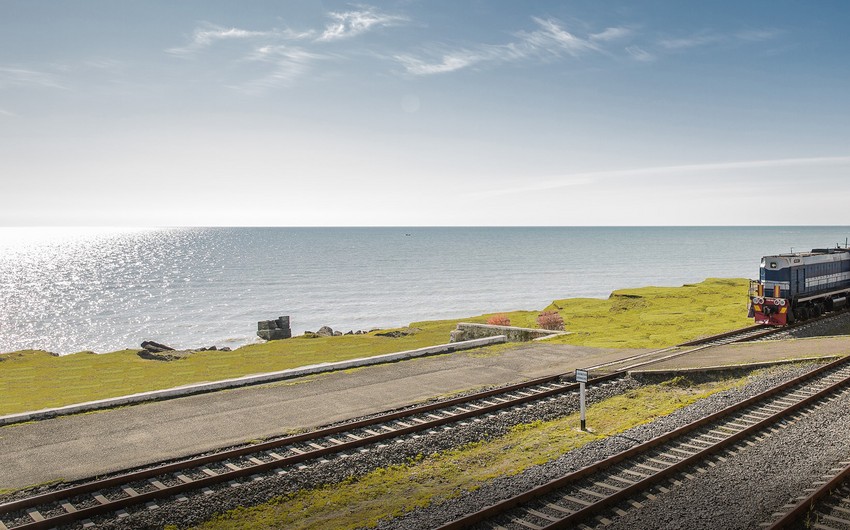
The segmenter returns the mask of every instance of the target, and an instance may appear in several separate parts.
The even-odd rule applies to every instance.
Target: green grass
[[[545,309],[556,310],[564,317],[566,329],[575,333],[552,341],[593,347],[646,348],[664,347],[753,324],[747,317],[746,297],[748,281],[743,279],[708,279],[703,282],[676,288],[662,287],[616,290],[607,300],[589,299],[577,299],[557,300]]]
[[[374,334],[319,338],[297,338],[246,346],[230,352],[199,352],[184,360],[166,362],[140,359],[133,349],[101,354],[84,352],[58,357],[42,351],[23,351],[0,355],[0,415],[46,408],[207,381],[211,381],[320,363],[337,361],[419,348],[447,342],[451,330],[461,321],[484,323],[490,314],[462,319],[411,323],[410,327],[418,329],[415,334],[397,338],[379,337]],[[607,299],[578,299],[558,300],[545,309],[556,310],[564,317],[566,329],[574,333],[551,341],[598,347],[643,348],[665,346],[747,325],[746,310],[747,280],[709,279],[702,283],[675,288],[650,287],[616,291]],[[535,328],[538,311],[506,312],[514,326]],[[481,350],[481,355],[496,354],[509,346]]]
[[[237,509],[220,515],[196,528],[202,530],[286,528],[304,530],[330,528],[342,530],[374,526],[380,519],[400,516],[417,508],[439,503],[458,496],[464,491],[473,491],[485,483],[498,477],[515,475],[533,466],[543,464],[594,440],[613,435],[672,412],[708,395],[744,384],[746,377],[695,385],[678,380],[671,383],[644,387],[590,406],[587,413],[588,425],[594,429],[593,433],[577,431],[578,415],[574,414],[559,419],[516,426],[507,434],[490,440],[469,444],[461,448],[416,458],[406,463],[376,470],[357,478],[350,478],[318,488],[299,491],[254,507]]]
[[[0,355],[0,415],[52,407],[201,382],[218,380],[326,362],[331,362],[413,349],[447,342],[449,334],[457,323],[453,321],[420,323],[416,334],[398,338],[379,337],[374,334],[319,338],[297,337],[293,339],[246,346],[230,352],[214,351],[198,352],[186,359],[168,362],[141,359],[136,350],[127,350],[103,354],[79,353],[57,357],[42,351],[22,351]]]

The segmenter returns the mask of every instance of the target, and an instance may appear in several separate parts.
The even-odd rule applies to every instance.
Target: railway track
[[[676,478],[703,464],[714,455],[742,443],[755,443],[760,433],[798,412],[806,413],[807,408],[850,388],[850,358],[843,358],[737,404],[603,460],[512,497],[442,526],[439,530],[453,530],[472,527],[480,528],[549,530],[563,528],[574,528],[583,523],[594,525],[593,517],[639,505],[640,496],[661,482]]]
[[[264,474],[286,473],[288,469],[335,455],[352,454],[372,445],[441,428],[455,424],[578,391],[578,385],[570,380],[573,374],[556,374],[513,385],[388,413],[369,418],[243,447],[236,448],[94,480],[0,504],[0,530],[46,529],[109,514],[122,514],[127,508],[142,506],[155,507],[158,500],[181,497],[190,492],[203,492],[216,485],[254,479]],[[754,326],[672,347],[636,355],[618,361],[617,365],[625,367],[590,379],[589,384],[597,385],[623,377],[626,370],[717,345],[760,337],[773,333],[775,329]],[[590,368],[614,367],[614,362]]]
[[[850,530],[850,461],[839,462],[839,467],[832,469],[829,474],[797,502],[784,506],[785,511],[773,515],[780,517],[775,522],[762,525],[772,530],[807,528],[822,530]]]
[[[120,512],[131,506],[150,505],[160,499],[183,495],[191,491],[203,491],[211,486],[253,478],[262,473],[286,473],[288,468],[333,455],[350,454],[367,446],[442,427],[576,391],[578,385],[558,376],[550,376],[518,384],[403,410],[306,433],[122,474],[0,504],[0,529],[46,529],[105,514]],[[610,374],[593,379],[593,383],[601,384],[616,379],[624,374]]]

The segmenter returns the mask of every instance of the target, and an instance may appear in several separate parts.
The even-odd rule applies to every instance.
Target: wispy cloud
[[[0,89],[11,87],[33,87],[56,88],[66,88],[59,83],[54,75],[49,73],[24,68],[14,67],[0,67]]]
[[[328,14],[333,20],[325,28],[321,35],[317,40],[322,41],[331,41],[349,38],[362,34],[373,28],[395,26],[410,21],[405,16],[382,13],[367,7],[362,7],[358,10],[343,12],[332,12]]]
[[[631,36],[635,33],[632,29],[624,27],[610,27],[599,33],[592,34],[588,37],[593,41],[601,41],[605,42],[610,41],[623,39]]]
[[[633,45],[635,46],[629,46],[625,48],[626,53],[634,59],[638,61],[645,62],[650,62],[655,60],[656,56],[639,46]]]
[[[585,37],[581,37],[568,31],[555,19],[545,19],[534,17],[533,20],[537,27],[532,31],[521,31],[516,33],[517,40],[503,44],[482,44],[462,49],[430,54],[431,58],[424,58],[406,54],[398,54],[393,57],[404,67],[406,72],[413,75],[427,75],[451,72],[482,63],[491,62],[515,62],[534,58],[546,60],[568,56],[576,58],[589,53],[602,51],[601,43],[626,37],[631,33],[627,28],[608,28],[602,32]]]
[[[205,24],[204,26],[195,29],[189,43],[184,46],[171,48],[165,51],[172,54],[185,56],[193,54],[209,47],[219,41],[230,40],[247,40],[265,37],[270,37],[276,35],[277,30],[267,31],[261,31],[247,30],[233,27],[227,28],[211,24]]]
[[[734,170],[754,170],[776,168],[819,166],[839,166],[850,165],[850,156],[838,156],[834,157],[817,157],[773,159],[712,163],[649,167],[606,171],[586,172],[567,174],[544,181],[537,184],[517,188],[495,189],[476,193],[475,195],[506,195],[522,192],[551,190],[587,184],[591,184],[603,179],[629,177],[654,176],[676,176],[684,174],[716,172]]]
[[[658,44],[663,48],[669,50],[677,50],[702,46],[715,43],[721,42],[725,39],[724,35],[703,33],[680,38],[666,39],[661,40]]]
[[[228,60],[233,64],[255,63],[267,66],[267,74],[244,81],[226,85],[253,94],[260,93],[271,88],[289,86],[310,70],[311,63],[329,56],[326,50],[332,41],[350,39],[378,28],[402,24],[410,20],[404,16],[384,13],[370,6],[359,6],[354,10],[343,12],[331,12],[327,14],[330,20],[323,30],[311,29],[296,31],[288,28],[260,30],[221,26],[207,22],[195,29],[185,45],[167,49],[166,53],[183,58],[196,60],[202,58],[218,61]],[[228,48],[228,55],[214,53],[215,46],[224,40],[236,43]],[[345,52],[336,52],[335,57],[345,57]]]
[[[0,108],[0,116],[11,117],[15,117],[18,115],[17,114],[2,108]]]
[[[692,48],[718,44],[731,44],[743,42],[759,42],[773,39],[780,35],[781,31],[774,29],[755,29],[729,33],[724,33],[707,31],[703,31],[690,35],[678,38],[662,39],[657,44],[662,48],[668,50],[682,50]]]
[[[236,87],[249,94],[257,94],[262,93],[271,88],[291,86],[297,79],[305,74],[315,60],[323,58],[324,56],[307,51],[302,48],[283,45],[269,45],[258,48],[244,60],[248,61],[264,63],[270,66],[270,70],[267,75],[247,82]]]

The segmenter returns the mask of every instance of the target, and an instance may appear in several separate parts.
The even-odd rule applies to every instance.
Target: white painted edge
[[[532,339],[532,341],[540,341],[549,340],[553,338],[573,334],[573,332],[560,332],[560,331],[553,334],[548,335]]]
[[[206,383],[197,383],[168,389],[158,390],[46,409],[0,416],[0,426],[122,406],[157,400],[170,399],[189,395],[250,385],[272,382],[304,376],[372,365],[394,362],[407,359],[470,349],[507,342],[507,337],[502,335],[492,337],[488,337],[363,358],[335,362],[323,363],[273,372],[252,375]]]

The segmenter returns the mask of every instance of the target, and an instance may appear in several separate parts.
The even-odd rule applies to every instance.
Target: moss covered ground
[[[220,515],[196,528],[203,530],[288,528],[302,530],[332,528],[340,530],[374,526],[380,519],[400,516],[417,508],[439,503],[458,496],[464,491],[472,491],[498,477],[515,475],[533,466],[543,464],[594,440],[613,435],[672,412],[708,395],[744,384],[747,378],[729,379],[694,385],[680,378],[675,381],[639,388],[590,406],[587,413],[588,423],[595,432],[582,432],[577,429],[579,421],[577,413],[550,421],[542,421],[516,426],[504,435],[456,449],[416,458],[402,464],[376,470],[365,475],[280,497],[262,505],[234,510]]]
[[[410,323],[416,333],[398,338],[381,337],[373,334],[320,338],[296,338],[246,346],[230,352],[198,352],[186,359],[170,362],[141,359],[133,349],[101,354],[84,352],[58,357],[42,351],[21,351],[0,355],[0,415],[65,405],[140,392],[280,370],[324,362],[331,362],[425,347],[448,342],[449,334],[459,321],[486,322],[489,314],[462,319]],[[577,299],[557,300],[545,309],[558,311],[564,318],[566,329],[574,333],[552,341],[587,346],[625,348],[661,347],[747,325],[746,310],[747,281],[742,279],[709,279],[701,283],[674,288],[650,287],[614,291],[608,299]],[[536,318],[540,311],[515,311],[506,313],[514,326],[536,327]]]

